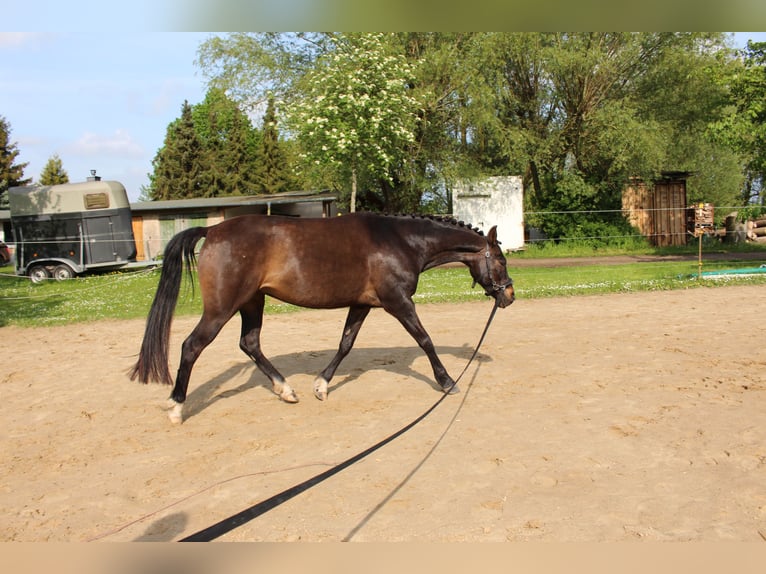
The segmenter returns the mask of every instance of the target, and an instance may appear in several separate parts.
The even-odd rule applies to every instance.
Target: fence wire
[[[524,242],[531,243],[551,241],[561,242],[591,240],[606,240],[648,238],[688,235],[684,233],[667,233],[645,234],[639,233],[619,235],[602,235],[567,237],[548,238],[542,237]],[[531,210],[522,212],[522,221],[527,221],[529,217],[544,217],[550,215],[596,215],[600,214],[607,215],[622,214],[628,217],[629,209],[621,209],[581,210]],[[24,242],[39,245],[53,245],[70,244],[80,238],[64,238],[60,239],[29,239]],[[731,213],[762,208],[766,214],[766,206],[748,205],[750,206],[715,206],[715,211]],[[134,243],[136,240],[124,239],[114,239],[110,237],[101,238],[97,235],[91,235],[85,244],[104,243]],[[638,208],[639,213],[685,212],[689,208],[665,207],[663,208]],[[162,250],[170,238],[145,238],[143,242],[160,240]],[[18,243],[12,240],[5,243],[10,247],[16,249]]]

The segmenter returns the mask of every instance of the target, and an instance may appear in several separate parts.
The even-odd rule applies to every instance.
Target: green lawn
[[[14,275],[11,267],[0,268],[0,325],[38,326],[55,325],[104,319],[133,319],[146,317],[153,298],[160,270],[116,273],[78,278],[64,282],[52,281],[36,285]],[[722,286],[734,284],[766,284],[766,274],[755,277],[734,276],[722,279],[696,279],[697,262],[659,262],[610,265],[591,265],[560,267],[513,267],[516,254],[509,257],[509,273],[514,280],[518,299],[623,292]],[[417,303],[477,301],[485,298],[482,288],[471,289],[471,278],[466,268],[461,266],[430,270],[422,275],[415,299]],[[201,310],[199,290],[184,282],[176,313],[180,315],[198,315]],[[766,251],[762,261],[727,261],[705,262],[703,271],[759,266],[766,263]],[[298,308],[269,299],[266,313],[291,312]]]

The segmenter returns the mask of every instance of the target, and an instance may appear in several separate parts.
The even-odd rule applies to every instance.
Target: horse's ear
[[[497,231],[496,226],[493,226],[489,231],[487,236],[487,240],[490,245],[496,245],[498,244],[497,239]]]

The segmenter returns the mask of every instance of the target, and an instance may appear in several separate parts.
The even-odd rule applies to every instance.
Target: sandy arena
[[[757,285],[601,296],[524,300],[498,312],[477,361],[462,378],[460,394],[446,398],[433,413],[407,433],[350,468],[218,539],[226,541],[764,541],[766,534],[766,357],[759,319],[766,291]],[[270,384],[238,348],[239,321],[235,318],[203,353],[193,371],[183,425],[171,425],[163,409],[170,387],[132,382],[126,376],[140,345],[144,321],[98,322],[59,328],[1,328],[7,356],[0,368],[3,431],[0,476],[0,539],[7,541],[168,541],[181,539],[342,462],[413,421],[439,398],[427,358],[397,322],[381,310],[372,311],[352,352],[338,370],[326,402],[316,401],[311,392],[313,379],[335,353],[346,311],[337,310],[266,316],[263,349],[299,393],[299,404],[284,404],[270,391]],[[479,337],[492,305],[487,302],[419,305],[419,313],[451,375],[458,376]],[[197,318],[178,318],[172,330],[171,369],[175,373],[181,343]]]

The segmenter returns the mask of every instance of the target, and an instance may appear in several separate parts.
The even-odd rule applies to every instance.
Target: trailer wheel
[[[40,265],[35,265],[28,269],[28,276],[32,283],[40,283],[50,278],[50,276],[47,270],[44,266]]]
[[[55,267],[52,275],[54,279],[58,281],[62,281],[66,280],[73,279],[75,275],[74,271],[67,265],[62,264]]]

